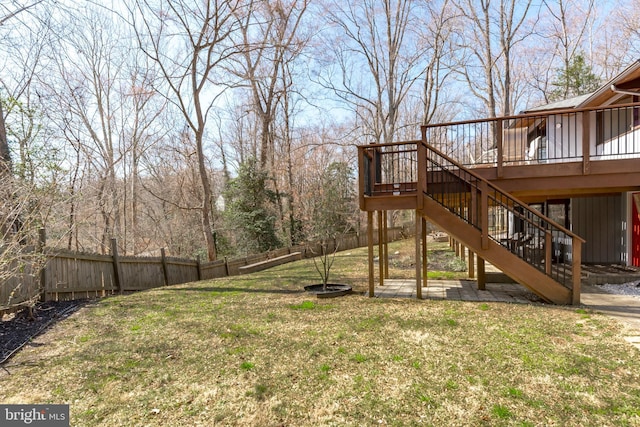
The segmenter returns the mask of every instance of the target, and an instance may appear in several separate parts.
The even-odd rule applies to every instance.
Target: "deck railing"
[[[359,147],[359,152],[361,156],[361,176],[364,194],[369,196],[375,193],[379,195],[404,193],[408,191],[415,191],[418,178],[417,145],[418,141],[411,141],[389,144],[373,144]]]
[[[590,108],[562,110],[488,119],[429,125],[423,126],[426,141],[433,147],[464,165],[470,167],[497,166],[499,173],[503,166],[548,163],[590,161],[640,157],[640,103],[634,103],[601,108]]]

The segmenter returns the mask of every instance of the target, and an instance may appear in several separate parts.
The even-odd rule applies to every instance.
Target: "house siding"
[[[611,110],[600,113],[602,130],[597,129],[598,122],[595,111],[590,113],[590,148],[591,158],[594,160],[602,158],[607,159],[638,158],[637,154],[640,153],[640,129],[635,127],[636,123],[634,116],[637,110],[636,108],[626,108],[618,110]]]
[[[586,240],[582,252],[582,262],[587,263],[618,264],[627,264],[627,199],[626,194],[614,194],[616,195],[572,199],[571,206],[572,227],[574,232]]]
[[[564,114],[562,115],[550,115],[547,120],[547,150],[546,154],[548,161],[552,163],[566,161],[566,159],[576,159],[582,157],[583,153],[582,146],[582,115],[578,114]]]

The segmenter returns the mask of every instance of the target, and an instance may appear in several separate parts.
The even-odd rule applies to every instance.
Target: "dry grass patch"
[[[373,299],[357,294],[330,300],[315,299],[301,291],[302,286],[319,281],[311,261],[303,261],[250,275],[165,288],[96,302],[59,324],[14,358],[1,377],[0,401],[4,403],[70,403],[73,425],[362,425],[640,425],[640,369],[637,350],[623,341],[619,325],[607,318],[584,310],[540,305]],[[365,290],[366,250],[339,254],[334,269],[334,280]]]

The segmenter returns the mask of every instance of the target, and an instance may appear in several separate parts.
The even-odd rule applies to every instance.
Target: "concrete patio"
[[[427,286],[422,288],[422,299],[446,299],[468,301],[494,301],[517,303],[541,302],[544,301],[536,295],[520,285],[511,283],[487,283],[486,290],[478,290],[476,280],[429,280]],[[375,297],[386,298],[416,298],[415,280],[400,280],[386,279],[383,286],[375,286]]]

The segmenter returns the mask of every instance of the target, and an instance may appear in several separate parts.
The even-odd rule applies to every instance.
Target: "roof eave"
[[[640,59],[635,61],[622,72],[610,80],[593,93],[586,99],[581,103],[574,108],[588,107],[595,101],[608,92],[614,93],[611,88],[612,86],[621,81],[625,80],[635,72],[637,72],[640,68]]]
[[[603,103],[601,102],[596,102],[609,93],[612,95],[608,98],[612,98],[615,92],[611,89],[612,85],[625,81],[636,73],[640,73],[640,59],[635,61],[624,70],[592,93],[552,103],[527,110],[523,113],[529,113],[550,112],[558,110],[574,109],[587,107]]]

